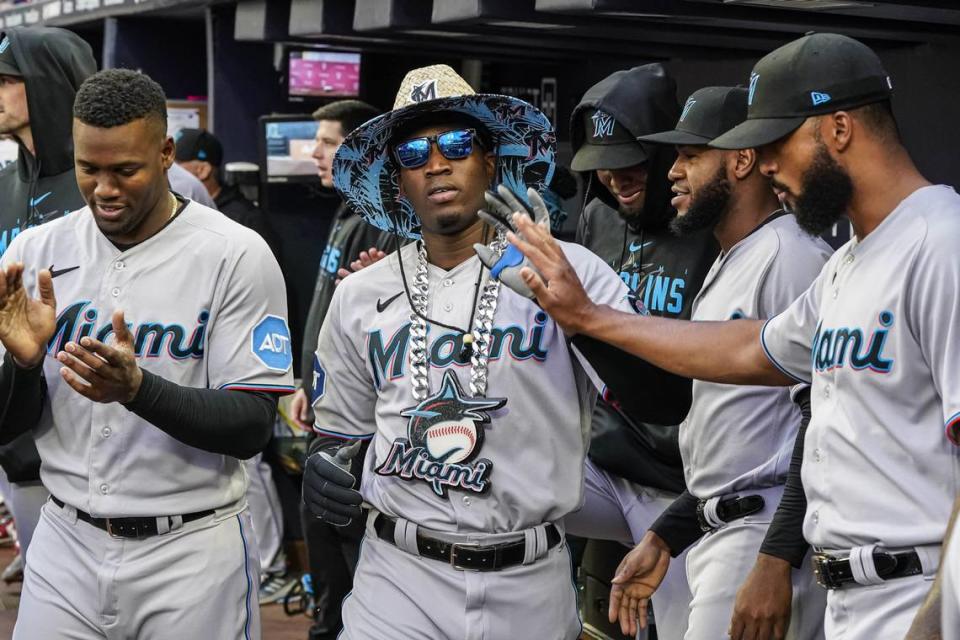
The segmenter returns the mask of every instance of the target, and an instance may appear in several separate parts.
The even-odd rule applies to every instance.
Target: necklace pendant
[[[464,393],[454,371],[448,369],[444,374],[440,390],[399,414],[408,419],[407,437],[395,440],[383,463],[376,470],[377,474],[426,482],[437,496],[447,499],[449,490],[456,490],[484,493],[489,489],[493,463],[488,459],[478,457],[483,445],[485,428],[491,421],[488,411],[502,408],[507,402],[506,398],[472,397]]]

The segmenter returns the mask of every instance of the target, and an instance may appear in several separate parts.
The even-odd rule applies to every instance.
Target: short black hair
[[[76,95],[74,106],[74,117],[85,124],[100,128],[110,128],[124,125],[143,118],[154,118],[161,124],[165,133],[167,126],[166,99],[163,90],[159,84],[143,73],[127,69],[107,69],[93,74],[82,83]]]
[[[367,121],[380,115],[380,111],[371,105],[359,100],[340,100],[322,106],[314,111],[312,115],[315,120],[337,121],[341,124],[342,132],[344,136],[352,131]]]
[[[899,129],[889,99],[869,104],[858,108],[853,111],[879,139],[885,142],[897,142],[901,140]]]

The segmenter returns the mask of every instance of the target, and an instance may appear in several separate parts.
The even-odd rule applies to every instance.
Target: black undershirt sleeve
[[[46,388],[42,363],[30,369],[25,369],[15,364],[11,355],[8,353],[3,356],[3,361],[0,367],[0,445],[8,444],[34,427],[41,417]]]
[[[657,519],[649,529],[663,539],[670,549],[672,557],[676,557],[705,534],[700,527],[697,515],[697,505],[699,500],[688,491],[684,491]]]
[[[143,379],[136,397],[124,406],[135,414],[184,444],[209,452],[247,459],[262,451],[266,446],[272,434],[277,404],[277,396],[263,392],[205,389],[181,386],[143,369]]]
[[[788,561],[794,567],[801,568],[809,546],[803,535],[802,529],[807,503],[802,483],[801,472],[805,434],[811,415],[810,390],[808,388],[801,391],[795,400],[801,409],[802,417],[794,447],[783,496],[777,509],[759,552]]]

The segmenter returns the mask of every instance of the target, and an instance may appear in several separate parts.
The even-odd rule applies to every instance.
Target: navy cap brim
[[[589,171],[607,169],[622,169],[640,164],[648,160],[648,153],[636,142],[627,142],[620,144],[595,145],[586,143],[582,145],[575,154],[571,163],[571,169],[575,171]]]
[[[705,145],[710,142],[712,138],[685,131],[677,130],[672,130],[638,137],[637,140],[641,142],[666,145],[675,145],[680,146],[684,145],[699,146]]]
[[[748,119],[710,142],[708,146],[720,149],[730,150],[754,148],[775,142],[791,133],[803,124],[808,116],[797,116],[781,118],[764,118]]]

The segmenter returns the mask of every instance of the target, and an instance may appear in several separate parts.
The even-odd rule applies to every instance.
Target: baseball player
[[[649,64],[615,72],[587,90],[571,116],[572,167],[581,172],[587,194],[578,225],[577,241],[605,260],[653,314],[688,319],[695,298],[719,250],[709,227],[678,237],[669,226],[677,214],[670,204],[671,192],[668,171],[676,156],[673,146],[640,143],[637,137],[671,128],[680,114],[675,81],[660,64]],[[660,515],[686,488],[678,440],[678,426],[690,408],[691,382],[656,369],[649,378],[632,381],[632,386],[657,388],[657,402],[628,407],[609,394],[599,399],[591,421],[591,441],[585,472],[585,495],[583,508],[564,519],[567,532],[585,538],[615,540],[633,547]],[[657,639],[681,640],[686,632],[690,599],[683,557],[672,565],[654,598]],[[661,418],[650,419],[655,411]]]
[[[240,460],[259,452],[270,437],[278,392],[292,392],[291,361],[281,274],[269,248],[258,235],[212,210],[170,193],[165,176],[174,156],[173,140],[166,136],[166,106],[162,89],[145,75],[127,70],[108,70],[92,75],[79,89],[74,108],[74,138],[78,186],[89,206],[68,216],[21,233],[4,256],[0,293],[0,342],[5,353],[0,388],[18,399],[0,419],[0,440],[31,428],[41,456],[43,484],[50,490],[30,551],[14,638],[170,638],[244,638],[259,637],[257,594],[259,561],[244,500],[246,480]]]
[[[747,89],[708,86],[689,96],[675,130],[639,137],[642,142],[676,145],[678,157],[670,171],[678,216],[671,225],[681,234],[711,227],[722,249],[693,304],[692,320],[700,322],[744,318],[769,318],[782,311],[809,286],[831,253],[826,243],[801,231],[794,217],[783,211],[766,178],[759,171],[756,150],[724,151],[707,147],[710,141],[746,119]],[[686,640],[713,638],[730,621],[736,590],[749,572],[781,496],[800,417],[799,408],[792,402],[787,389],[731,385],[694,381],[691,409],[680,428],[680,447],[688,490],[697,500],[677,499],[669,511],[692,512],[705,534],[688,553],[685,563],[692,593]],[[664,525],[673,513],[658,520],[622,564],[618,574],[634,575],[656,584],[664,576],[662,565],[691,543]],[[794,607],[790,638],[822,638],[822,608],[804,600],[813,586],[813,572],[806,568],[793,574],[794,599],[804,604]],[[624,632],[637,633],[632,611],[622,610],[621,623]],[[611,609],[620,601],[622,585],[613,586]]]
[[[960,422],[956,359],[960,354],[960,314],[955,295],[960,275],[960,199],[951,187],[931,185],[918,171],[901,141],[890,106],[892,84],[874,52],[854,39],[834,34],[813,34],[781,47],[759,61],[751,74],[748,120],[712,142],[715,147],[759,148],[759,166],[808,231],[818,233],[848,214],[856,236],[833,255],[809,289],[784,312],[768,321],[741,319],[725,322],[689,323],[621,314],[591,303],[547,237],[517,218],[528,240],[517,243],[543,275],[543,279],[527,268],[521,273],[547,311],[570,333],[585,333],[678,373],[716,382],[785,385],[799,381],[812,383],[812,415],[805,442],[802,476],[807,505],[803,536],[814,546],[817,579],[828,591],[825,631],[827,638],[902,638],[931,583],[957,487],[958,455],[948,438]],[[628,609],[644,588],[622,575]]]
[[[360,516],[360,498],[371,506],[353,590],[343,604],[344,638],[578,638],[581,629],[560,520],[581,504],[586,436],[596,393],[558,326],[530,299],[499,285],[474,254],[473,243],[491,244],[485,255],[496,263],[502,238],[477,217],[486,189],[497,183],[510,211],[519,205],[510,194],[527,185],[542,189],[554,170],[554,133],[548,120],[533,106],[512,97],[478,94],[447,65],[412,70],[403,80],[393,110],[350,133],[337,153],[333,180],[344,199],[372,225],[418,241],[343,280],[335,292],[319,338],[314,368],[313,403],[318,433],[341,442],[371,439],[359,493],[351,488],[354,478],[334,464],[349,455],[316,453],[307,460],[303,498],[317,516],[342,525]],[[592,294],[621,309],[631,310],[626,287],[613,270],[580,246],[563,244]],[[528,196],[544,229],[549,222],[547,209],[532,188]]]

